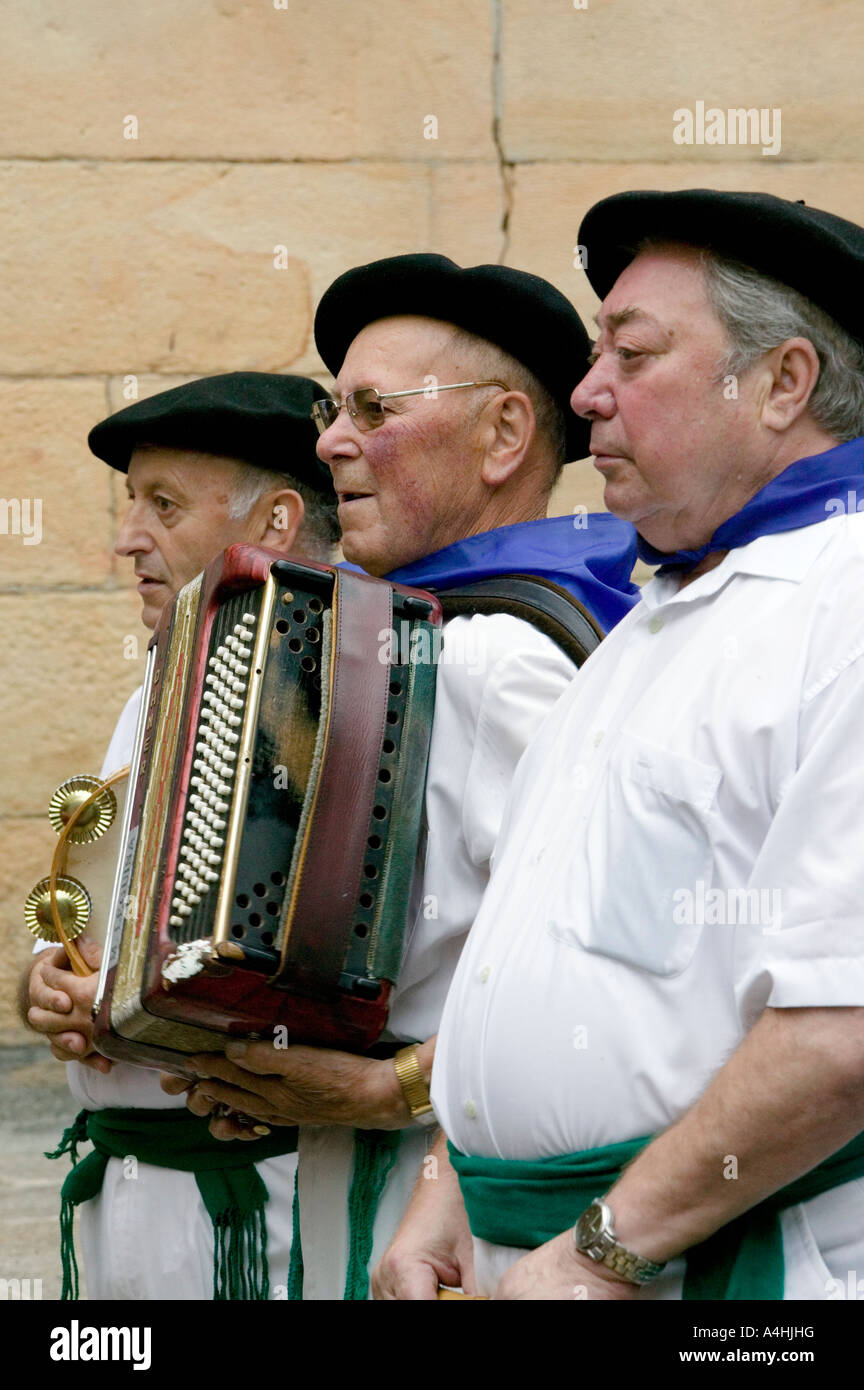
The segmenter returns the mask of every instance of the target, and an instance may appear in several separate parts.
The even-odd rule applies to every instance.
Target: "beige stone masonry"
[[[0,726],[5,732],[0,770],[0,807],[5,816],[41,816],[57,784],[78,772],[98,772],[109,740],[125,700],[142,679],[148,634],[140,623],[140,599],[136,592],[126,590],[115,593],[69,593],[0,595],[0,630],[4,635],[4,678],[0,684]]]
[[[864,151],[860,95],[861,52],[864,45],[864,9],[854,0],[820,3],[813,0],[723,0],[670,0],[649,4],[642,0],[588,0],[584,8],[569,0],[503,0],[501,29],[502,145],[509,160],[625,161],[668,160],[685,166],[709,152],[718,170],[729,162],[755,164],[758,178],[772,178],[771,166],[782,160],[862,159]],[[760,145],[678,145],[673,138],[675,110],[695,107],[700,99],[709,108],[781,109],[781,154],[763,156]],[[679,175],[692,185],[691,171],[684,166]]]
[[[491,16],[489,5],[440,3],[435,0],[327,0],[213,0],[91,0],[75,6],[60,0],[30,0],[5,16],[0,107],[0,154],[113,160],[210,158],[253,161],[489,158],[491,154]],[[437,139],[425,136],[428,116],[437,117]]]
[[[88,430],[108,412],[105,382],[97,379],[36,379],[0,380],[0,497],[7,507],[0,506],[0,589],[103,585],[112,576],[112,499],[108,470],[94,460],[85,443]],[[19,510],[9,511],[13,498]],[[17,519],[19,535],[11,534]]]

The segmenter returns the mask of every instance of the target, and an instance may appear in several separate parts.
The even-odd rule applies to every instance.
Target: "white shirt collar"
[[[642,588],[641,599],[650,610],[665,604],[692,602],[710,597],[721,589],[736,573],[800,583],[809,571],[817,557],[836,533],[836,524],[846,519],[839,516],[791,531],[761,536],[745,545],[729,551],[719,565],[679,591],[678,575],[656,576]]]

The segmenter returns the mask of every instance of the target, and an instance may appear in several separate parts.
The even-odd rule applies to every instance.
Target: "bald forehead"
[[[352,341],[336,382],[338,393],[363,385],[378,386],[382,384],[368,373],[382,372],[388,375],[394,370],[420,371],[422,376],[437,370],[456,356],[455,342],[458,331],[452,324],[422,316],[402,315],[381,319],[365,327]],[[357,377],[358,371],[365,377],[362,381]]]

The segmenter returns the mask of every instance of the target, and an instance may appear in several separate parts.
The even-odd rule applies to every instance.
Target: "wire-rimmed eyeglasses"
[[[423,395],[434,398],[438,392],[476,387],[496,386],[506,391],[510,387],[498,380],[472,381],[386,393],[382,393],[373,387],[359,388],[349,393],[341,404],[329,398],[318,400],[313,405],[311,414],[320,435],[335,422],[341,409],[346,408],[351,419],[361,431],[369,431],[382,426],[386,417],[382,402],[389,399]]]

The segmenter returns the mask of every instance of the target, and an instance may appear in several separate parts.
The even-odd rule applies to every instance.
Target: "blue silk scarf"
[[[808,526],[849,510],[864,510],[864,437],[860,437],[819,454],[802,459],[792,464],[763,487],[735,514],[720,525],[707,543],[697,550],[662,553],[639,536],[638,556],[648,564],[661,566],[660,574],[692,570],[710,552],[738,548],[763,535],[789,531]]]
[[[550,518],[498,528],[460,541],[386,575],[387,580],[405,585],[440,590],[503,574],[526,574],[542,577],[566,589],[586,607],[605,632],[613,628],[637,601],[639,590],[629,579],[636,559],[636,534],[633,526],[603,512],[582,514]]]

